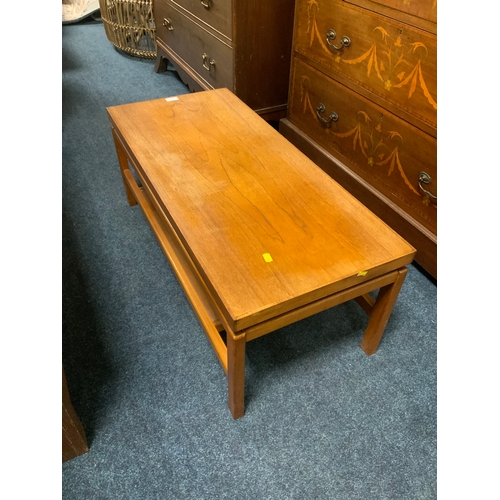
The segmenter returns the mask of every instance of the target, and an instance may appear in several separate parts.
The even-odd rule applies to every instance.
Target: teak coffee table
[[[234,420],[244,415],[245,349],[246,343],[270,332],[349,300],[355,299],[370,316],[360,347],[370,356],[376,351],[407,271],[406,267],[413,259],[416,250],[359,202],[228,90],[218,89],[163,99],[114,106],[107,108],[129,205],[139,203],[203,327],[228,377],[229,407]],[[367,294],[379,289],[376,300]]]

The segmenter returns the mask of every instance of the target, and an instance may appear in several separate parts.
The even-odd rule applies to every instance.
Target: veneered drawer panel
[[[184,9],[197,18],[200,23],[205,24],[232,40],[231,9],[231,0],[164,0],[172,3],[182,9]]]
[[[298,9],[295,50],[315,62],[330,76],[352,82],[377,95],[379,104],[386,106],[388,103],[397,109],[402,109],[411,116],[415,116],[427,124],[436,127],[437,115],[437,90],[436,65],[437,59],[436,36],[405,24],[367,11],[351,5],[323,0],[318,0],[312,3],[307,0],[298,0]],[[341,40],[345,35],[351,40],[350,46],[337,50],[330,45],[341,46]],[[335,39],[327,41],[327,33],[333,29],[336,34]]]
[[[160,2],[154,17],[162,22],[157,28],[157,36],[173,51],[191,67],[211,88],[224,88],[233,89],[233,65],[232,48],[222,40],[214,36],[201,26],[189,19],[183,14],[168,4]],[[166,28],[163,24],[164,19],[168,20]]]
[[[294,58],[292,69],[292,81],[289,110],[289,120],[322,147],[345,164],[407,213],[435,233],[437,207],[433,199],[425,195],[419,187],[419,175],[423,170],[431,177],[431,184],[421,184],[430,193],[437,196],[437,156],[436,139],[423,132],[300,61]],[[328,120],[332,111],[338,114],[338,120],[326,124],[321,120]],[[317,107],[323,103],[325,110],[318,118]]]
[[[356,4],[378,12],[382,10],[386,15],[391,15],[397,19],[401,19],[399,16],[407,14],[416,18],[425,20],[433,23],[437,23],[437,0],[344,0],[348,3]],[[392,10],[384,10],[387,8]]]

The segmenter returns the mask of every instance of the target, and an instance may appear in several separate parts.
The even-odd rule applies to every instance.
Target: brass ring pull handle
[[[172,25],[170,20],[168,18],[164,18],[163,21],[163,26],[165,26],[169,31],[173,31],[174,29]]]
[[[209,9],[211,5],[211,0],[201,0],[201,4],[207,9]]]
[[[341,39],[341,44],[340,46],[330,43],[330,41],[335,39],[336,37],[336,32],[332,29],[330,29],[326,34],[326,40],[329,46],[330,46],[336,50],[341,50],[345,47],[349,47],[351,43],[350,37],[344,36]]]
[[[423,189],[422,183],[426,184],[430,183],[432,179],[431,178],[426,172],[423,171],[419,173],[419,180],[418,184],[421,191],[429,198],[431,198],[437,200],[437,196],[434,195],[428,191],[424,188]]]
[[[205,52],[202,56],[203,62],[203,67],[210,72],[211,66],[215,66],[216,63],[214,59],[210,60],[209,59],[206,53]],[[208,61],[208,65],[207,63]]]
[[[323,118],[320,113],[324,113],[326,109],[324,105],[325,104],[320,103],[316,108],[316,112],[318,117],[321,121],[323,123],[327,126],[330,127],[332,122],[336,122],[338,119],[338,114],[334,112],[330,113],[329,118],[327,119]]]

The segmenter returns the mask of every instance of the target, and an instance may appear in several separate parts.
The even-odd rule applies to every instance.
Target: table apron
[[[288,325],[323,311],[347,301],[361,297],[368,293],[395,282],[398,276],[399,270],[395,270],[385,275],[380,276],[371,280],[333,294],[313,302],[261,323],[246,329],[246,339],[249,341]],[[368,314],[370,312],[363,307]]]

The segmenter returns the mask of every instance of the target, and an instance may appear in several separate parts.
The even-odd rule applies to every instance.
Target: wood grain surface
[[[228,322],[237,331],[354,285],[400,268],[411,262],[415,252],[414,248],[387,226],[228,90],[221,89],[107,108],[111,122],[125,144],[130,145],[128,155],[147,181],[148,188],[169,220],[204,280],[218,299]]]

